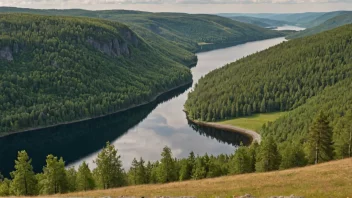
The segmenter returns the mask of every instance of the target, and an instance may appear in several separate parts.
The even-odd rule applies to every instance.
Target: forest
[[[78,167],[69,167],[65,168],[65,160],[49,154],[46,159],[46,163],[43,168],[43,172],[35,173],[32,166],[32,161],[26,151],[19,151],[17,159],[15,162],[14,171],[10,173],[11,178],[4,178],[0,173],[0,196],[26,196],[56,194],[97,189],[107,189],[125,186],[148,184],[167,183],[179,181],[194,180],[230,175],[258,172],[265,172],[305,166],[311,164],[316,164],[339,158],[333,151],[341,145],[332,140],[333,131],[329,124],[328,117],[321,111],[310,124],[309,131],[308,140],[304,147],[298,142],[285,142],[285,147],[280,148],[272,137],[268,137],[263,140],[260,145],[256,142],[252,143],[249,147],[241,145],[235,149],[234,154],[227,155],[223,154],[216,156],[206,154],[203,156],[195,155],[192,151],[187,158],[178,159],[173,156],[171,149],[167,146],[163,148],[160,160],[152,162],[150,161],[146,162],[142,157],[138,159],[134,158],[130,165],[129,169],[125,171],[117,149],[108,142],[98,155],[94,162],[97,166],[92,171],[86,162],[82,162]],[[348,152],[345,157],[351,157],[351,143]],[[351,110],[348,114],[349,118],[352,118]],[[350,122],[346,123],[350,127],[352,126]]]
[[[207,121],[214,121],[249,116],[255,113],[260,113],[288,111],[284,116],[273,122],[263,126],[259,132],[265,137],[271,137],[284,148],[284,142],[298,142],[305,144],[308,138],[309,124],[320,111],[324,111],[334,132],[333,141],[341,146],[335,148],[336,155],[343,157],[348,152],[351,142],[351,130],[350,126],[351,118],[347,113],[352,107],[351,79],[352,55],[352,25],[348,25],[312,36],[292,40],[253,55],[249,56],[209,73],[199,81],[193,92],[189,93],[188,99],[185,105],[188,115],[192,119]]]
[[[29,128],[45,126],[108,114],[129,107],[150,101],[158,94],[180,85],[191,82],[192,78],[189,68],[182,64],[172,60],[165,55],[154,49],[125,25],[120,23],[96,19],[65,17],[46,16],[26,14],[0,14],[0,49],[1,53],[0,60],[0,135]]]

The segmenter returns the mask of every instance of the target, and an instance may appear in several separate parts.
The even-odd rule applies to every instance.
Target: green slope
[[[0,134],[8,132],[49,125],[103,115],[151,100],[159,93],[191,81],[191,74],[189,69],[183,65],[170,59],[148,44],[125,25],[115,22],[96,19],[46,16],[27,14],[0,14],[0,108],[1,112],[0,121]]]
[[[290,39],[298,38],[307,36],[315,34],[332,29],[348,24],[351,24],[352,22],[352,12],[349,13],[340,15],[330,19],[319,25],[299,32],[288,36],[287,38]]]
[[[250,56],[225,66],[210,73],[200,80],[194,91],[190,93],[187,101],[185,107],[192,119],[198,119],[208,121],[219,120],[228,118],[248,116],[254,113],[258,113],[284,111],[295,109],[306,103],[308,99],[320,94],[327,88],[343,81],[351,77],[352,49],[352,25],[347,25],[336,29],[313,36],[288,41],[264,51]]]

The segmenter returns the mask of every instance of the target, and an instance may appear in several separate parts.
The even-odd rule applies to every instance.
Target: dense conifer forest
[[[213,121],[232,118],[249,116],[255,113],[259,113],[283,111],[291,111],[278,120],[263,127],[262,131],[263,137],[271,137],[279,143],[290,141],[295,142],[308,143],[310,124],[319,111],[323,111],[327,116],[330,126],[334,132],[333,137],[335,144],[335,154],[340,158],[348,156],[351,151],[351,119],[352,99],[351,90],[352,46],[352,25],[347,25],[336,29],[305,38],[295,39],[242,59],[210,73],[201,79],[189,96],[185,106],[190,118],[206,121]]]
[[[121,109],[149,101],[159,93],[191,81],[191,74],[189,69],[183,65],[170,59],[146,43],[125,25],[115,22],[93,19],[46,16],[23,14],[0,14],[0,21],[1,32],[0,37],[0,109],[1,113],[0,122],[0,133],[15,131],[33,127],[44,126],[112,113]]]

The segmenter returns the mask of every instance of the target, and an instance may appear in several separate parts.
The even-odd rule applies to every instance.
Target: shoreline
[[[205,122],[194,120],[188,119],[192,122],[198,125],[203,126],[209,127],[221,130],[223,130],[236,133],[240,133],[250,138],[251,138],[251,144],[255,142],[259,142],[257,143],[260,144],[262,139],[261,135],[255,131],[235,126],[225,124],[221,124],[213,122]]]
[[[51,128],[59,126],[72,124],[85,121],[91,120],[104,117],[115,114],[119,113],[135,108],[145,105],[149,104],[149,103],[153,102],[162,95],[174,90],[190,84],[193,83],[193,78],[191,81],[187,82],[159,93],[157,94],[148,101],[138,104],[127,107],[114,112],[98,116],[85,118],[77,120],[65,122],[63,122],[56,124],[40,127],[30,128],[18,131],[5,133],[4,134],[0,134],[0,138],[1,138],[12,135],[27,132],[34,131],[38,130]]]

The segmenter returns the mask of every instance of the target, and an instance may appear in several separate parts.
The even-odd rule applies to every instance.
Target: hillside
[[[157,49],[160,40],[165,39],[171,41],[170,46],[162,49],[168,51],[172,50],[171,43],[181,49],[193,52],[201,51],[230,46],[246,42],[282,36],[286,34],[275,31],[248,24],[241,23],[230,19],[213,15],[201,15],[177,13],[154,13],[134,11],[116,10],[97,11],[79,10],[38,10],[14,8],[0,8],[0,12],[20,12],[56,15],[82,16],[107,19],[122,22],[128,25],[144,39]]]
[[[275,112],[293,110],[263,129],[263,137],[269,136],[280,142],[305,139],[312,120],[319,110],[323,110],[328,114],[332,127],[336,127],[340,119],[352,108],[350,87],[351,83],[352,53],[351,41],[352,25],[347,25],[336,29],[308,37],[291,40],[240,60],[213,71],[202,78],[190,94],[185,106],[190,118],[207,121],[211,121],[249,116],[255,113]],[[344,133],[335,133],[335,141],[341,141],[341,152],[336,156],[346,156],[346,148],[345,148],[348,132]],[[343,122],[336,131],[344,131],[343,125],[348,126]]]
[[[307,29],[294,34],[289,35],[287,38],[290,39],[298,38],[307,36],[315,34],[332,29],[348,24],[351,24],[352,22],[352,12],[349,13],[340,15],[332,18],[317,26],[310,28]]]
[[[272,28],[280,26],[289,25],[294,23],[291,23],[286,21],[282,21],[270,19],[261,18],[245,16],[234,16],[229,18],[240,22],[247,23],[255,25],[266,28]]]
[[[302,168],[264,173],[256,173],[222,177],[211,179],[196,180],[184,182],[178,182],[166,184],[146,185],[135,186],[105,190],[100,190],[67,194],[61,195],[74,197],[79,196],[92,197],[132,195],[135,196],[146,196],[150,197],[157,196],[196,196],[197,198],[222,197],[229,197],[250,194],[256,197],[267,197],[271,196],[284,195],[288,196],[292,194],[311,198],[332,197],[349,197],[352,193],[352,188],[349,187],[352,180],[352,159],[345,159]]]
[[[165,55],[154,49],[125,25],[115,22],[95,19],[64,17],[45,16],[26,14],[0,14],[0,26],[2,30],[0,34],[0,108],[1,112],[0,123],[0,135],[11,132],[99,116],[111,113],[152,100],[156,95],[192,80],[191,74],[188,68],[181,64],[170,59]]]

